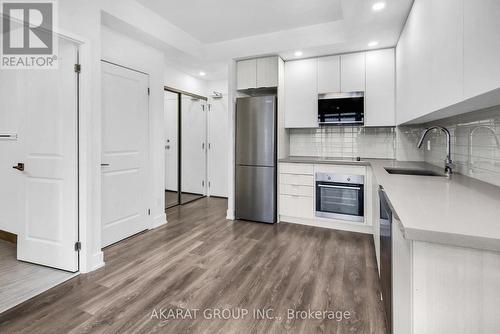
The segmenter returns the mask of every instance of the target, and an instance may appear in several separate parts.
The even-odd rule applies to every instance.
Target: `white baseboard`
[[[91,260],[86,271],[79,271],[82,273],[86,273],[91,272],[105,266],[104,257],[104,255],[102,251],[99,251],[99,252],[92,255]]]
[[[373,234],[373,226],[365,224],[357,223],[345,222],[334,220],[303,218],[292,217],[280,215],[279,220],[282,222],[292,223],[297,224],[318,227],[339,230],[360,233],[369,234]]]
[[[227,212],[227,214],[226,219],[231,220],[235,220],[235,214],[234,210],[232,210],[228,209]]]
[[[167,224],[168,223],[167,220],[166,213],[163,213],[153,218],[153,223],[151,229],[154,229]]]

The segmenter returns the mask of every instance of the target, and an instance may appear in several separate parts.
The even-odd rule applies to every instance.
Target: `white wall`
[[[132,39],[113,30],[103,26],[101,32],[102,59],[117,64],[147,73],[149,77],[150,92],[149,105],[150,144],[149,155],[151,169],[147,172],[150,176],[149,182],[150,196],[148,199],[149,207],[152,211],[150,219],[150,226],[155,227],[165,223],[166,221],[164,210],[164,190],[165,176],[164,172],[165,166],[164,153],[165,131],[163,126],[164,122],[164,92],[163,85],[164,61],[163,52],[155,49]]]
[[[169,87],[179,89],[188,92],[204,96],[206,96],[207,90],[207,82],[201,79],[196,78],[177,69],[171,65],[165,65],[164,80],[164,84]]]

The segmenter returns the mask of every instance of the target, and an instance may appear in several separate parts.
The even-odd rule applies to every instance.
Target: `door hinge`
[[[147,90],[147,94],[150,95],[150,89],[148,86]]]
[[[74,67],[74,71],[77,73],[81,73],[81,64],[75,64]]]
[[[81,242],[79,241],[75,243],[75,251],[80,251],[81,249]]]

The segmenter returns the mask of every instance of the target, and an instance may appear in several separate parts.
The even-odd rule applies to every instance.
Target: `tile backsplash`
[[[490,183],[500,186],[500,105],[493,108],[482,110],[444,119],[426,124],[424,127],[435,125],[440,125],[445,127],[450,131],[452,147],[452,159],[456,165],[455,171],[461,174],[465,175]],[[444,166],[444,161],[446,154],[446,142],[444,134],[435,129],[427,138],[424,143],[424,157],[425,161],[437,166]],[[428,141],[430,141],[430,150],[427,149]],[[417,126],[411,129],[416,130]],[[420,125],[420,129],[424,128]]]
[[[355,126],[327,126],[314,129],[290,129],[290,156],[336,157],[351,158],[355,157],[374,158],[382,158],[391,159],[395,158],[395,140],[396,132],[395,128],[367,128]]]
[[[455,172],[500,186],[500,106],[477,111],[425,124],[406,126],[402,126],[395,128],[368,128],[353,126],[345,126],[339,127],[331,126],[314,129],[290,129],[290,156],[340,157],[349,158],[355,157],[395,159],[403,161],[424,161],[443,168],[446,154],[446,142],[444,134],[436,130],[430,133],[425,141],[422,149],[417,149],[416,145],[424,128],[438,124],[445,127],[451,132],[452,152],[452,159],[456,165]],[[430,141],[430,151],[427,142]]]

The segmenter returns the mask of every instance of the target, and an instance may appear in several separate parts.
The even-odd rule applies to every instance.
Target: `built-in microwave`
[[[352,92],[348,93],[338,93],[318,94],[318,123],[321,125],[364,125],[364,92]]]

